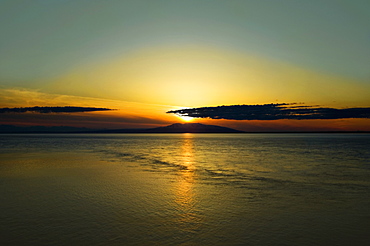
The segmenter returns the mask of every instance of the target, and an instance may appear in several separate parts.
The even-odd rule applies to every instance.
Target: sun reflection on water
[[[197,213],[196,204],[197,203],[195,194],[194,187],[196,181],[195,176],[194,156],[193,149],[193,134],[184,134],[181,147],[181,157],[182,165],[187,167],[179,171],[178,181],[176,182],[175,191],[175,203],[179,212],[178,217],[178,221],[180,224],[182,230],[187,231],[193,231],[197,230],[200,225],[201,219]]]

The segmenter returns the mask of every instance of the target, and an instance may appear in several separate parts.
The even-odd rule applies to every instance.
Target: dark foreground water
[[[370,239],[370,134],[153,134],[77,135],[0,135],[0,245],[369,245]]]

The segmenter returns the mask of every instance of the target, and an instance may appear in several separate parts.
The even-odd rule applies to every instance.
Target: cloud
[[[196,118],[224,119],[235,120],[268,120],[291,119],[297,120],[318,119],[332,119],[355,118],[370,118],[370,108],[346,108],[344,109],[328,108],[316,106],[296,106],[296,104],[279,103],[279,104],[249,105],[234,105],[228,106],[206,107],[175,110],[168,111],[167,113],[173,113],[180,116],[186,116]]]
[[[104,111],[108,111],[113,109],[105,108],[85,107],[66,106],[64,107],[41,107],[37,106],[35,107],[31,107],[11,108],[0,108],[0,113],[24,113],[28,112],[45,113],[72,113],[83,112]]]

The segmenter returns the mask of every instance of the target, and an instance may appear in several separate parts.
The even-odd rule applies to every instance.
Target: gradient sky
[[[165,1],[159,0],[107,0],[103,1],[81,0],[0,1],[0,107],[63,106],[110,107],[118,110],[110,112],[85,114],[89,121],[87,126],[113,128],[158,126],[180,121],[175,115],[166,115],[166,111],[181,108],[241,104],[290,103],[303,103],[328,107],[370,107],[370,2],[358,0],[298,0],[292,1],[242,0],[238,1],[208,0]],[[235,127],[246,130],[263,129],[329,129],[370,130],[369,119],[290,121],[222,121],[201,119],[196,121]],[[11,121],[1,116],[0,123],[56,125],[58,121],[44,119]],[[64,125],[82,125],[78,119],[65,116]]]

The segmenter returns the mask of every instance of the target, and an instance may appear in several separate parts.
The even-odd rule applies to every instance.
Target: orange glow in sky
[[[225,105],[248,105],[278,103],[295,103],[336,108],[370,107],[369,57],[368,26],[370,20],[367,12],[368,4],[353,1],[321,4],[301,0],[283,5],[276,1],[269,1],[269,8],[259,1],[176,1],[166,4],[155,4],[150,0],[138,1],[110,1],[101,8],[93,1],[73,1],[73,4],[53,2],[46,4],[36,1],[4,2],[4,21],[0,23],[2,56],[0,56],[0,108],[10,107],[58,106],[107,107],[115,111],[76,114],[24,115],[0,114],[0,124],[31,125],[60,125],[111,128],[149,128],[181,122],[206,122],[210,124],[234,127],[242,130],[331,129],[370,129],[369,119],[347,119],[330,124],[325,120],[297,121],[246,121],[195,119],[168,114],[167,111],[184,108],[213,107]]]

